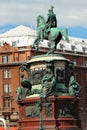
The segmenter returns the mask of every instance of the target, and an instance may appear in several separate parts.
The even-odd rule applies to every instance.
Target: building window
[[[60,49],[63,51],[65,48],[64,44],[60,44]]]
[[[71,45],[71,47],[72,51],[76,51],[77,48],[75,47],[77,46]]]
[[[10,99],[11,98],[4,98],[3,101],[3,107],[7,107],[5,108],[10,107],[11,102]]]
[[[85,65],[87,68],[87,61],[85,61]]]
[[[76,67],[77,64],[77,60],[75,59],[74,58],[73,62]]]
[[[13,41],[12,44],[13,47],[16,47],[17,46],[17,42],[15,41]]]
[[[87,72],[85,75],[85,79],[87,82]]]
[[[3,92],[6,93],[10,93],[11,91],[11,84],[4,84],[3,88]]]
[[[11,61],[10,56],[2,56],[2,63],[10,63]]]
[[[82,51],[85,53],[87,49],[86,47],[82,47]]]
[[[3,70],[3,78],[11,78],[11,70],[7,69],[9,70],[5,69],[7,70]]]

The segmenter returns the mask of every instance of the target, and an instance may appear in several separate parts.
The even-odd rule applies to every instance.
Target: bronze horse
[[[67,42],[69,42],[68,34],[67,33],[67,29],[63,29],[61,30],[55,27],[50,28],[50,30],[48,24],[46,22],[44,17],[42,16],[38,16],[37,19],[37,29],[38,27],[37,35],[32,47],[38,50],[38,44],[39,44],[41,40],[42,42],[44,38],[45,39],[49,41],[48,44],[49,48],[50,48],[48,52],[48,54],[50,54],[54,53],[54,52],[56,49],[57,45],[63,37],[64,37]],[[49,31],[47,30],[49,29]]]

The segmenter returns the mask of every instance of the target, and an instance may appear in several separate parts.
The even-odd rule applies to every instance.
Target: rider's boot
[[[46,29],[46,33],[49,33],[50,31],[50,27]]]

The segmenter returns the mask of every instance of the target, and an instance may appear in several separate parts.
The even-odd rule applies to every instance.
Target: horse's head
[[[44,17],[40,15],[37,17],[37,27],[44,25],[46,22]]]

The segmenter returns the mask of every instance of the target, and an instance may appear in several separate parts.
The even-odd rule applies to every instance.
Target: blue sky
[[[38,15],[44,15],[45,18],[47,18],[48,10],[50,7],[50,5],[53,5],[54,7],[54,11],[57,17],[58,25],[58,27],[64,27],[68,28],[69,32],[70,37],[71,36],[85,38],[87,39],[87,0],[4,0],[0,0],[0,31],[3,32],[17,25],[26,25],[32,28],[36,28],[36,19]]]

